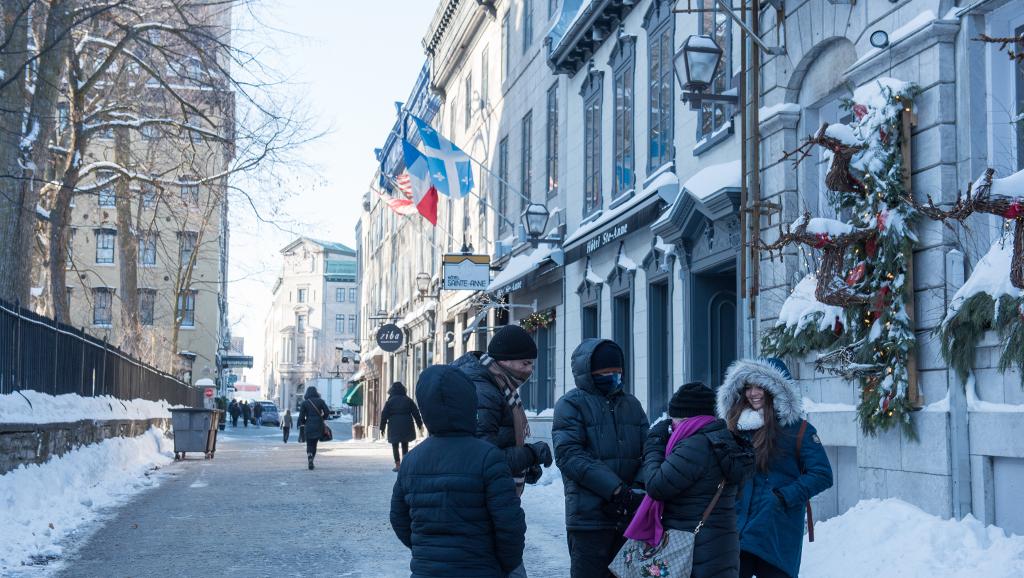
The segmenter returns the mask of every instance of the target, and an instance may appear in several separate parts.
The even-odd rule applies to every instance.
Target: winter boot
[[[394,472],[398,472],[400,468],[400,460],[396,460],[395,463],[394,468],[391,470]]]
[[[312,454],[308,454],[308,469],[313,471],[314,467],[314,455]]]

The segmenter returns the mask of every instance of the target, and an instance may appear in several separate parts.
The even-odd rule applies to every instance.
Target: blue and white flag
[[[439,193],[456,198],[460,198],[470,193],[474,185],[471,169],[471,159],[467,154],[441,135],[423,120],[413,115],[409,115],[417,126],[423,146],[422,154],[426,158],[430,173],[430,177],[434,187]]]

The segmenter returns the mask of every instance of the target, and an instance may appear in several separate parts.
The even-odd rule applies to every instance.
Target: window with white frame
[[[674,116],[674,84],[673,71],[675,16],[672,12],[673,3],[667,0],[654,0],[645,16],[644,25],[648,38],[648,172],[653,171],[673,160]]]
[[[140,186],[140,196],[143,207],[150,208],[156,205],[157,188],[156,184],[152,182],[142,182]]]
[[[179,232],[179,244],[180,266],[187,267],[193,259],[193,255],[196,250],[198,239],[198,232],[188,231]]]
[[[193,207],[198,207],[199,203],[199,186],[194,176],[190,175],[184,175],[179,177],[180,197],[183,204]]]
[[[138,252],[139,264],[143,266],[156,266],[156,244],[157,236],[155,232],[147,232],[139,234],[138,241]]]
[[[299,288],[297,291],[297,303],[306,303],[308,296],[308,288]]]
[[[482,110],[486,106],[489,98],[489,47],[485,46],[481,52],[481,69],[480,92],[480,101]]]
[[[336,288],[335,290],[336,302],[340,303],[344,303],[345,299],[346,289],[344,288]]]
[[[353,335],[357,333],[357,323],[358,317],[355,313],[349,316],[349,332]]]
[[[303,314],[296,314],[296,331],[299,333],[304,333],[306,330],[306,326],[307,316]]]
[[[532,198],[531,193],[532,171],[532,110],[523,117],[521,124],[521,146],[520,179],[520,213],[525,210],[525,205]]]
[[[506,216],[508,211],[508,189],[507,184],[509,175],[508,156],[508,137],[506,136],[500,140],[498,148],[498,187],[497,210],[499,214],[499,222],[498,227],[499,231],[504,231],[509,227]]]
[[[522,50],[524,54],[527,51],[532,43],[533,37],[533,21],[534,17],[533,0],[523,0],[522,21]]]
[[[720,64],[715,76],[712,80],[711,92],[720,94],[731,88],[732,80],[732,23],[728,14],[713,0],[703,0],[702,5],[703,10],[700,25],[700,33],[712,37],[722,50]],[[698,138],[718,132],[729,122],[731,116],[730,111],[731,105],[725,103],[703,102],[701,109],[701,120],[698,126],[699,133]]]
[[[547,90],[546,162],[547,192],[549,197],[556,196],[558,187],[558,136],[559,132],[558,125],[558,81]]]
[[[335,319],[335,334],[343,334],[345,327],[345,314],[336,314]]]
[[[633,97],[634,83],[635,36],[620,36],[609,60],[609,64],[613,72],[614,109],[613,128],[613,152],[614,166],[612,195],[613,199],[634,188],[635,179],[634,144],[634,101]]]
[[[584,172],[583,195],[583,216],[586,217],[594,213],[602,207],[602,181],[601,177],[602,165],[603,71],[591,71],[582,86],[581,95],[583,99],[584,127],[583,136]]]
[[[108,171],[98,171],[96,175],[96,182],[99,187],[98,192],[98,207],[112,207],[116,206],[116,197],[115,186],[116,180],[114,174]]]
[[[473,94],[472,73],[468,73],[465,79],[464,87],[465,95],[465,110],[464,129],[469,130],[473,113]]]
[[[96,229],[96,264],[110,264],[114,263],[114,256],[116,244],[116,231],[111,229]]]
[[[356,288],[350,288],[349,291],[349,301],[352,303],[356,303],[357,299]]]
[[[93,324],[101,326],[110,326],[112,323],[112,302],[114,290],[110,288],[103,287],[101,288],[93,288]]]
[[[181,327],[195,327],[195,315],[197,291],[193,290],[187,290],[180,293],[178,297],[178,310]]]
[[[510,11],[506,11],[502,19],[501,28],[501,45],[502,49],[501,62],[501,81],[504,82],[506,81],[510,72],[511,52],[510,40],[511,36],[510,31]]]

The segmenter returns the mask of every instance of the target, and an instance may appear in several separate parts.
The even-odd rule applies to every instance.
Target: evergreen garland
[[[836,343],[838,337],[834,331],[822,330],[819,324],[825,313],[819,311],[810,313],[808,322],[800,329],[792,325],[776,325],[762,335],[761,344],[762,352],[766,355],[778,357],[789,356],[801,356],[811,351],[824,350]]]

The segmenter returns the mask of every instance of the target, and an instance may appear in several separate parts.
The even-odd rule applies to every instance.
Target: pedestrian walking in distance
[[[422,371],[416,386],[416,396],[429,437],[409,452],[397,476],[391,500],[390,521],[396,536],[412,553],[410,566],[412,578],[448,578],[452,577],[503,578],[522,565],[526,526],[525,518],[504,453],[492,444],[476,438],[477,396],[474,385],[463,373],[449,366],[435,365]]]
[[[262,418],[263,408],[260,402],[257,401],[253,403],[253,421],[255,426],[259,428],[262,424]]]
[[[281,419],[281,427],[283,431],[283,442],[286,443],[289,441],[292,418],[290,411],[290,409],[286,409],[284,416]]]
[[[236,429],[238,419],[241,412],[237,400],[232,399],[228,407],[228,411],[231,416],[232,422],[232,427]]]
[[[408,397],[405,386],[400,382],[394,382],[389,390],[389,398],[382,411],[380,425],[381,434],[386,433],[388,442],[392,445],[394,464],[393,471],[399,471],[401,460],[408,452],[409,443],[416,438],[416,431],[414,427],[414,420],[416,427],[422,429],[423,424],[419,410],[413,400]],[[401,446],[401,458],[398,452]]]
[[[515,481],[515,493],[519,497],[527,483],[536,483],[542,475],[541,466],[550,467],[553,461],[551,449],[545,441],[526,442],[531,432],[518,390],[532,375],[538,351],[536,344],[528,332],[520,326],[510,325],[501,328],[491,338],[486,352],[469,352],[451,364],[466,374],[475,386],[477,395],[477,418],[476,437],[486,440],[504,452],[507,464]],[[510,578],[523,578],[527,576],[525,569],[521,566],[509,574]]]
[[[717,391],[717,415],[725,420],[730,430],[748,439],[755,450],[756,472],[744,485],[737,506],[737,524],[740,542],[740,576],[744,578],[794,578],[799,572],[804,531],[805,513],[809,519],[808,500],[833,485],[832,470],[815,428],[802,419],[802,399],[786,365],[777,358],[737,360],[728,368],[723,385]]]
[[[319,440],[324,436],[325,422],[330,413],[329,409],[315,387],[309,387],[306,391],[298,419],[298,426],[303,429],[307,449],[308,469],[313,471],[315,457]]]
[[[242,405],[242,413],[244,425],[247,428],[252,418],[252,408],[246,399]]]
[[[595,578],[612,575],[607,568],[625,541],[622,533],[642,499],[643,493],[637,483],[636,476],[640,469],[644,442],[649,426],[648,418],[637,398],[624,390],[622,377],[624,364],[623,351],[614,341],[587,338],[572,352],[571,365],[576,385],[555,403],[552,434],[556,461],[564,479],[567,538],[570,556],[570,575],[574,578]]]
[[[754,472],[754,451],[745,439],[730,432],[724,421],[715,417],[715,393],[703,383],[697,382],[682,385],[671,398],[668,413],[671,419],[662,421],[651,428],[644,447],[644,461],[640,479],[644,482],[648,497],[626,532],[626,537],[658,544],[665,530],[693,532],[701,520],[705,510],[714,502],[714,506],[695,539],[691,578],[736,578],[739,573],[740,546],[736,523],[736,499],[739,488]],[[655,500],[661,503],[662,512],[660,518],[654,514],[653,504]]]

